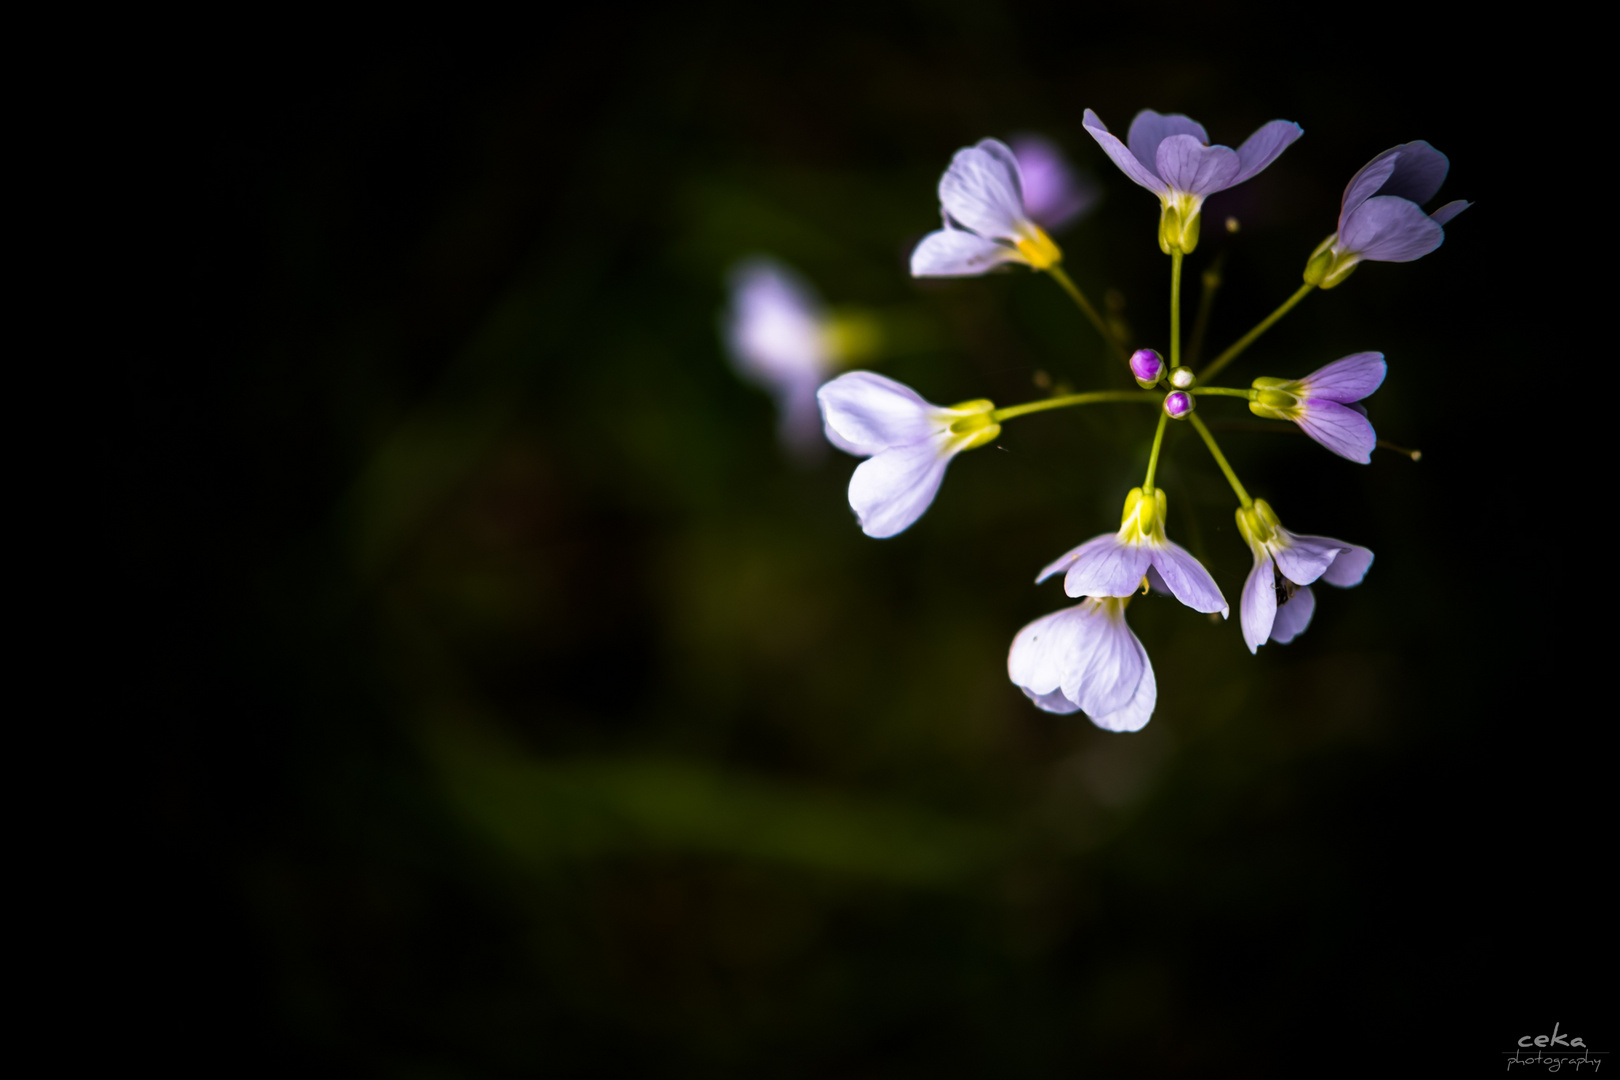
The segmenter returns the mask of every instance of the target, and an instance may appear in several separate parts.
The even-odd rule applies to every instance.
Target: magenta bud
[[[1129,364],[1135,379],[1142,388],[1149,389],[1156,385],[1164,376],[1166,369],[1165,361],[1156,351],[1149,349],[1139,349],[1130,357]]]
[[[1170,417],[1179,420],[1184,419],[1194,410],[1194,400],[1191,395],[1178,390],[1168,394],[1164,401],[1163,408]]]

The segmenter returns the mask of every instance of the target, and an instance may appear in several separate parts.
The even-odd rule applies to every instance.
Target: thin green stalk
[[[1161,411],[1151,451],[1146,477],[1142,486],[1143,496],[1151,496],[1153,492],[1155,475],[1168,419],[1168,413]]]
[[[1171,306],[1170,314],[1171,336],[1171,369],[1180,366],[1180,299],[1182,268],[1184,253],[1177,247],[1171,250],[1172,261]]]
[[[1216,258],[1213,264],[1201,274],[1202,289],[1199,306],[1187,351],[1187,366],[1196,366],[1206,333],[1215,294],[1222,283],[1221,272],[1225,254],[1224,250]]]
[[[1252,507],[1252,501],[1219,448],[1207,426],[1194,412],[1187,417],[1202,438],[1244,508]]]
[[[991,422],[1000,423],[1012,418],[1041,411],[1102,402],[1132,402],[1148,404],[1156,404],[1162,401],[1161,395],[1137,390],[1121,391],[1096,391],[1039,400],[995,410],[990,413]]]
[[[1059,265],[1055,264],[1046,268],[1046,272],[1063,287],[1084,313],[1114,352],[1123,360],[1129,360],[1125,350],[1097,311]]]
[[[1205,395],[1235,397],[1250,400],[1254,399],[1256,391],[1251,388],[1239,388],[1196,386],[1190,388],[1187,392],[1196,395]]]
[[[1317,286],[1307,283],[1260,323],[1214,360],[1199,376],[1200,380],[1212,378],[1228,364],[1239,355],[1294,306]]]

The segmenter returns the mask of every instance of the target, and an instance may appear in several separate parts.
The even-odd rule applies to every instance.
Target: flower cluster
[[[1126,622],[1126,609],[1136,594],[1158,591],[1211,618],[1231,613],[1220,587],[1200,559],[1167,537],[1168,499],[1154,481],[1168,422],[1190,423],[1235,493],[1237,528],[1254,558],[1238,604],[1242,636],[1251,653],[1267,642],[1289,643],[1307,628],[1315,612],[1317,581],[1344,588],[1360,584],[1373,560],[1372,551],[1352,543],[1286,530],[1268,501],[1249,496],[1195,406],[1238,397],[1257,417],[1286,421],[1341,458],[1366,465],[1380,444],[1362,402],[1380,387],[1388,369],[1382,352],[1357,351],[1298,378],[1260,376],[1247,387],[1217,386],[1211,381],[1307,294],[1339,285],[1363,261],[1411,261],[1440,246],[1444,225],[1470,204],[1456,200],[1429,214],[1420,207],[1438,192],[1450,165],[1428,142],[1404,143],[1378,155],[1350,178],[1334,232],[1307,257],[1303,287],[1200,371],[1181,363],[1181,262],[1197,248],[1204,199],[1257,176],[1303,133],[1299,125],[1278,119],[1263,125],[1235,149],[1210,143],[1204,127],[1185,116],[1144,110],[1134,118],[1123,143],[1088,109],[1082,127],[1129,180],[1155,194],[1161,203],[1157,242],[1172,261],[1168,355],[1121,340],[1062,269],[1062,251],[1048,234],[1090,207],[1096,196],[1047,141],[986,139],[956,152],[938,186],[943,227],[922,237],[911,257],[915,277],[964,277],[1019,264],[1049,275],[1074,299],[1140,388],[1069,393],[1002,408],[983,398],[944,408],[888,377],[857,369],[827,380],[840,355],[814,295],[782,268],[752,262],[737,272],[726,336],[739,367],[779,396],[785,440],[797,439],[812,391],[825,437],[833,446],[866,459],[853,471],[848,500],[864,533],[890,538],[917,522],[939,493],[948,465],[960,453],[995,442],[1006,422],[1023,415],[1085,405],[1120,403],[1154,406],[1156,422],[1146,476],[1125,498],[1119,526],[1080,544],[1041,570],[1035,583],[1062,574],[1064,593],[1080,602],[1037,619],[1015,634],[1008,658],[1009,678],[1042,710],[1065,714],[1082,711],[1100,728],[1135,732],[1148,722],[1156,705],[1157,679],[1146,650]]]

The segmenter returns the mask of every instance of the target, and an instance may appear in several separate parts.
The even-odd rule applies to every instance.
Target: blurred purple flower
[[[1248,406],[1255,415],[1294,422],[1318,443],[1346,459],[1367,465],[1377,437],[1363,409],[1355,403],[1377,391],[1388,370],[1381,352],[1362,352],[1341,358],[1298,380],[1263,377],[1252,381],[1257,394]]]
[[[1445,239],[1442,226],[1471,204],[1457,199],[1426,215],[1419,206],[1437,193],[1449,170],[1449,159],[1422,140],[1386,149],[1355,174],[1345,189],[1336,233],[1318,246],[1307,265],[1305,281],[1328,289],[1343,281],[1361,260],[1410,262],[1436,249]]]
[[[1276,119],[1262,126],[1237,149],[1210,144],[1204,127],[1182,114],[1165,115],[1143,109],[1132,121],[1126,143],[1113,135],[1091,109],[1085,110],[1083,124],[1105,152],[1132,181],[1156,194],[1161,201],[1160,246],[1168,255],[1175,248],[1185,253],[1193,251],[1198,240],[1202,203],[1207,196],[1242,183],[1262,171],[1303,133],[1296,123]]]
[[[930,404],[909,387],[869,371],[844,373],[817,392],[827,440],[845,452],[869,458],[854,470],[847,495],[865,534],[882,539],[901,533],[924,513],[937,493],[950,460],[961,451],[978,447],[994,439],[1001,429],[989,418],[994,405],[987,400],[970,401],[949,409]]]
[[[814,393],[835,367],[826,331],[828,318],[818,297],[806,282],[782,264],[765,257],[755,257],[735,265],[729,276],[730,306],[722,316],[721,331],[739,374],[769,392],[777,401],[780,440],[790,452],[802,458],[821,452],[820,418]]]
[[[1156,684],[1153,668],[1143,646],[1124,620],[1125,600],[1114,598],[1089,598],[1078,605],[1049,614],[1027,625],[1016,635],[1008,656],[1008,676],[1040,709],[1066,715],[1082,709],[1099,728],[1123,732],[1140,730],[1150,719],[1156,703]]]
[[[1319,579],[1339,587],[1351,587],[1360,583],[1375,557],[1370,550],[1330,538],[1298,535],[1283,528],[1268,502],[1256,499],[1252,507],[1236,510],[1237,526],[1254,554],[1254,565],[1246,581],[1240,603],[1240,619],[1245,642],[1253,653],[1268,640],[1286,644],[1306,629],[1314,611],[1315,599],[1310,585]]]
[[[1024,205],[1029,217],[1047,230],[1055,231],[1072,222],[1095,204],[1098,192],[1090,178],[1074,170],[1055,143],[1037,134],[1023,134],[1012,138],[1010,146],[1019,167]]]
[[[937,188],[945,227],[926,236],[912,254],[911,273],[917,277],[979,275],[1004,263],[1020,263],[1043,270],[1061,261],[1061,252],[1026,209],[1019,162],[1010,148],[995,139],[984,139],[975,146],[958,150]]]
[[[1072,597],[1129,597],[1139,586],[1152,568],[1168,593],[1197,612],[1229,614],[1229,608],[1213,578],[1197,559],[1180,546],[1167,540],[1164,529],[1168,502],[1162,489],[1155,489],[1152,496],[1144,496],[1142,488],[1135,488],[1127,495],[1119,532],[1101,534],[1070,551],[1044,568],[1036,579],[1038,583],[1060,571],[1066,571],[1065,592]]]

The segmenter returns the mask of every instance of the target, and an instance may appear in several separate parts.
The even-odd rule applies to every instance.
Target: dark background
[[[1519,1036],[1560,1029],[1612,1050],[1612,933],[1600,887],[1612,709],[1592,665],[1604,644],[1606,453],[1565,430],[1603,333],[1580,294],[1607,227],[1579,63],[1538,26],[1466,27],[1411,12],[1343,12],[1319,30],[1234,9],[1148,18],[1080,8],[966,4],[798,12],[713,5],[655,17],[592,11],[559,25],[377,31],[245,26],[143,73],[133,114],[166,275],[162,336],[120,364],[136,435],[112,467],[128,495],[124,632],[141,724],[129,915],[136,1048],[209,1075],[1098,1075],[1363,1073],[1392,1057],[1496,1070]],[[1035,570],[1105,528],[1140,475],[1152,423],[1124,410],[1027,418],[956,464],[930,514],[890,542],[862,537],[844,500],[850,458],[797,469],[776,448],[769,399],[733,376],[715,333],[728,265],[766,251],[799,268],[832,304],[874,309],[895,332],[879,368],[936,401],[1031,399],[1037,371],[1084,389],[1107,368],[1091,330],[1051,284],[1027,273],[919,285],[904,270],[911,245],[938,222],[934,186],[952,151],[988,135],[1044,132],[1103,185],[1099,210],[1059,237],[1072,276],[1095,297],[1116,288],[1140,340],[1162,344],[1167,263],[1154,244],[1155,202],[1109,165],[1079,124],[1088,105],[1121,134],[1139,107],[1188,112],[1229,145],[1276,116],[1307,133],[1258,179],[1212,201],[1193,272],[1226,253],[1209,350],[1231,341],[1294,289],[1352,171],[1392,143],[1427,138],[1453,161],[1439,200],[1472,199],[1438,251],[1412,265],[1367,264],[1342,287],[1307,299],[1221,380],[1301,374],[1353,350],[1384,350],[1391,375],[1368,405],[1380,435],[1425,453],[1357,467],[1204,400],[1241,477],[1295,529],[1368,545],[1378,561],[1356,591],[1322,590],[1310,632],[1251,659],[1238,632],[1152,597],[1131,608],[1161,685],[1154,721],[1130,737],[1038,712],[1005,679],[1005,649],[1018,628],[1064,600]],[[1166,451],[1172,535],[1203,556],[1234,603],[1249,565],[1224,484],[1193,439]]]

